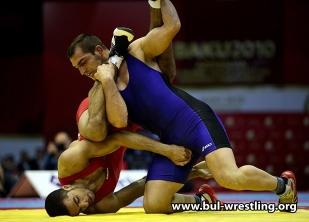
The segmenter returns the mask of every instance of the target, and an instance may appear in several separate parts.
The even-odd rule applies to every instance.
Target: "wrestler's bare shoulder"
[[[142,61],[145,61],[145,57],[144,53],[142,49],[143,39],[145,37],[141,37],[143,38],[140,38],[134,41],[129,45],[128,50],[129,54],[133,56]]]
[[[129,54],[133,56],[146,64],[151,67],[159,71],[160,69],[155,59],[151,57],[147,57],[143,50],[143,42],[145,38],[145,36],[134,41],[129,45],[128,50]]]

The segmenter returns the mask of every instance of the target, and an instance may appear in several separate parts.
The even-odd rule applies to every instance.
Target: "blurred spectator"
[[[58,150],[62,152],[63,151],[68,148],[70,144],[72,141],[71,137],[67,134],[69,133],[63,132],[59,132],[55,135],[54,142],[56,146],[57,146]]]
[[[1,163],[3,171],[4,181],[4,194],[7,195],[11,189],[15,184],[18,180],[18,171],[16,165],[15,160],[13,155],[7,155],[2,159]]]
[[[49,142],[46,148],[46,150],[42,148],[37,148],[36,152],[34,157],[30,157],[28,152],[24,150],[20,152],[20,157],[17,165],[13,155],[8,155],[4,157],[1,161],[0,168],[0,197],[5,196],[9,193],[11,189],[19,179],[19,176],[26,170],[57,170],[57,163],[59,155],[69,146],[72,141],[71,137],[65,132],[60,131],[56,134],[53,141]]]
[[[44,168],[44,163],[45,149],[44,149],[40,147],[39,146],[36,150],[35,158],[37,162],[38,168],[38,170],[43,170]]]
[[[305,99],[304,105],[304,109],[305,113],[309,113],[309,94],[308,94]]]
[[[54,142],[49,142],[47,146],[47,151],[44,157],[44,161],[43,168],[45,170],[53,170],[57,169],[57,161],[59,156],[61,152],[60,153],[57,147]]]
[[[72,141],[72,140],[69,135],[65,132],[59,132],[55,135],[54,140],[54,141],[49,142],[47,146],[47,152],[44,158],[43,169],[48,170],[56,170],[57,168],[57,164],[58,158],[63,151],[68,148],[68,147]]]
[[[148,169],[148,165],[150,164],[152,158],[152,154],[148,152],[142,151],[137,150],[127,149],[125,154],[125,158],[124,158],[127,165],[127,169]]]
[[[5,196],[4,181],[4,172],[2,167],[0,163],[0,197],[4,197]]]
[[[35,158],[30,158],[28,153],[24,150],[20,152],[20,158],[19,162],[17,166],[18,171],[20,176],[25,170],[37,170],[39,169],[38,164]]]

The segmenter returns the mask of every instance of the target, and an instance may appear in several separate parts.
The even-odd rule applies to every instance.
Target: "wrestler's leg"
[[[146,183],[144,197],[144,208],[146,213],[172,213],[173,211],[171,207],[171,203],[175,193],[184,185],[179,183],[174,182],[158,180],[151,180]],[[192,199],[187,202],[192,203]],[[194,202],[194,197],[193,200]]]
[[[201,201],[212,202],[217,200],[215,196],[214,191],[208,186],[202,186],[198,194],[194,195],[189,195],[177,194],[176,192],[181,189],[188,176],[191,171],[194,162],[198,159],[198,155],[193,155],[190,163],[184,166],[177,166],[165,157],[159,155],[155,155],[148,169],[147,182],[145,186],[144,201],[144,207],[146,213],[170,213],[182,211],[179,209],[174,212],[171,206],[172,203],[201,203]]]
[[[294,174],[290,171],[286,171],[282,173],[280,177],[275,177],[264,171],[260,169],[250,165],[246,165],[239,167],[236,166],[234,155],[230,148],[221,148],[212,152],[206,156],[207,165],[209,169],[213,175],[214,179],[223,187],[235,190],[269,191],[273,191],[279,195],[279,203],[297,204],[298,200],[296,186],[296,179]],[[292,205],[290,205],[290,209],[286,209],[286,211],[293,211]]]
[[[170,83],[172,83],[176,75],[176,67],[173,50],[172,46],[172,42],[167,49],[159,56],[157,57],[157,61],[162,72],[163,73],[167,76]],[[156,8],[150,7],[150,30],[159,26],[163,25],[161,10],[160,8]],[[170,4],[172,8],[173,7],[174,7],[171,2]],[[156,0],[159,1],[161,0]]]
[[[262,170],[250,165],[246,165],[241,167],[237,167],[232,149],[228,148],[221,148],[216,150],[215,150],[206,156],[207,165],[215,180],[223,187],[235,190],[244,190],[267,191],[274,191],[277,186],[277,178],[273,176]]]
[[[167,181],[157,180],[153,180],[147,182],[145,189],[144,198],[144,208],[146,213],[171,213],[180,212],[186,210],[191,210],[189,209],[184,209],[180,207],[177,207],[173,209],[172,204],[194,203],[201,204],[203,201],[207,203],[214,203],[218,200],[214,192],[211,187],[206,184],[201,186],[198,193],[194,195],[187,195],[175,193],[184,185],[179,183]]]

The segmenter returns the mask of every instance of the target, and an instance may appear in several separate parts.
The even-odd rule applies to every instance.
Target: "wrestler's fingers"
[[[93,78],[95,79],[99,79],[100,75],[100,72],[97,72],[93,74]]]
[[[189,159],[190,160],[192,155],[192,151],[186,148],[185,153],[186,151],[186,159]]]
[[[181,162],[181,166],[183,166],[190,162],[190,159],[188,159],[186,160]]]
[[[185,164],[185,162],[181,161],[178,161],[174,162],[175,165],[180,166],[184,166]]]
[[[186,164],[182,161],[181,161],[175,160],[177,161],[173,161],[174,164],[178,166],[183,166]]]
[[[174,159],[173,161],[175,165],[182,166],[186,165],[190,160],[191,159],[185,158],[184,157],[184,156],[177,159]]]
[[[183,166],[190,162],[190,159],[185,159],[187,160],[178,161],[178,164],[176,165]]]

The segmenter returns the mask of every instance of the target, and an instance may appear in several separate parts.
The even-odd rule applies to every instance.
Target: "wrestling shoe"
[[[127,50],[129,45],[132,41],[134,37],[134,34],[132,30],[128,28],[122,27],[118,27],[114,30],[113,34],[110,52],[109,57],[116,55],[120,57],[125,57],[127,53]]]
[[[222,202],[218,200],[217,196],[216,195],[214,190],[207,184],[203,184],[199,189],[197,194],[196,192],[196,195],[201,198],[201,201],[205,201],[209,203],[216,203],[218,201],[222,204]]]
[[[293,172],[291,171],[284,171],[281,175],[281,176],[286,181],[286,189],[284,193],[280,195],[279,196],[279,204],[288,204],[292,203],[297,204],[298,200],[297,192],[296,187],[296,178]],[[289,211],[288,209],[287,211]]]

